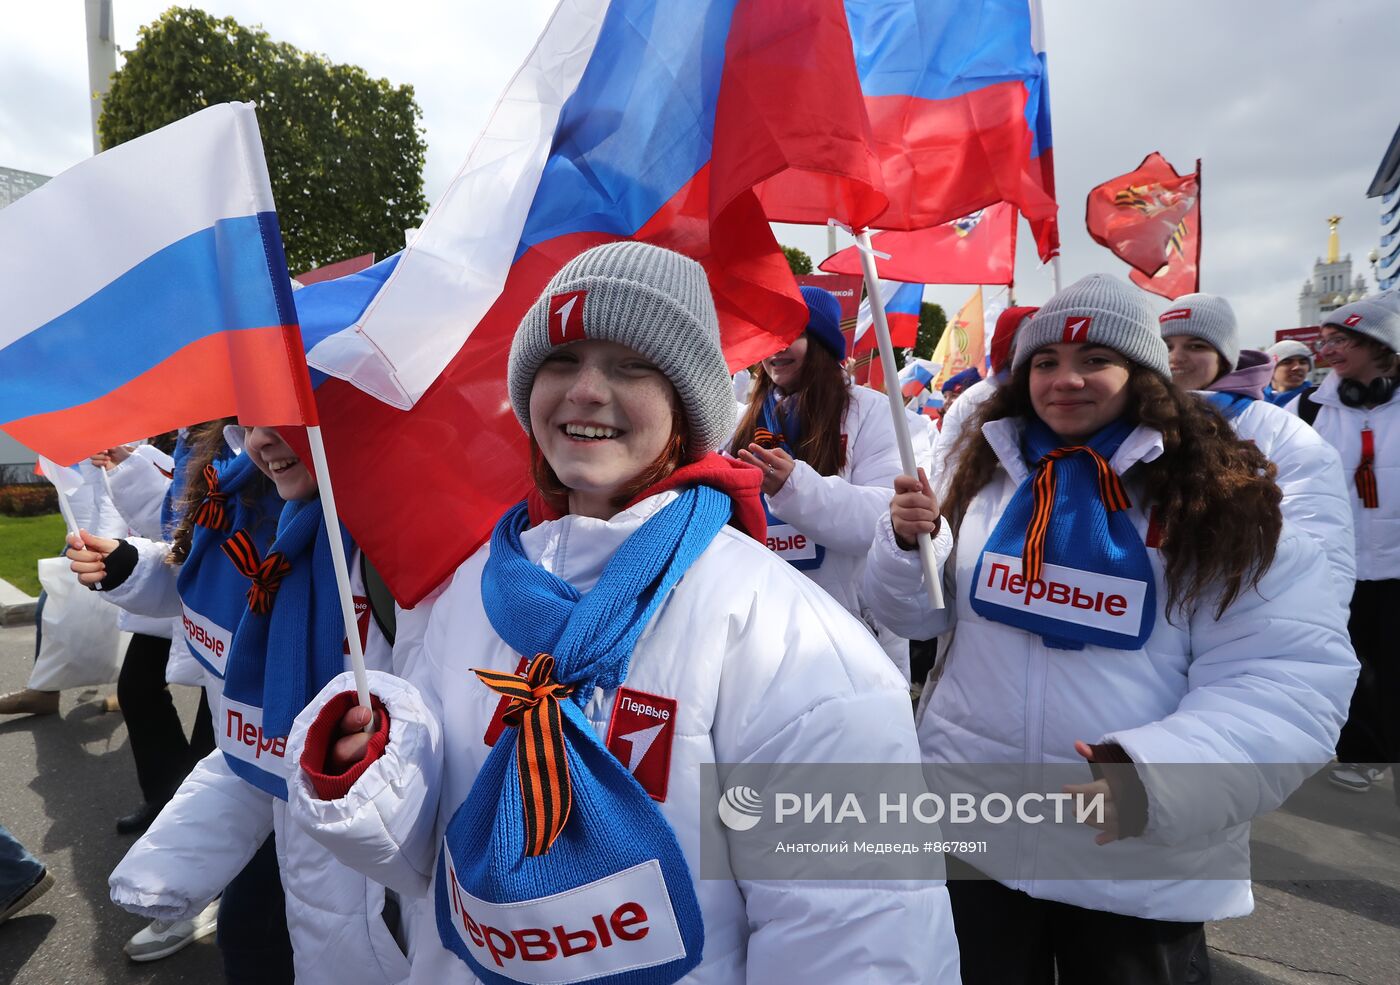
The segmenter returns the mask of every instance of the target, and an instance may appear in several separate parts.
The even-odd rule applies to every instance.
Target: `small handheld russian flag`
[[[0,426],[18,441],[58,462],[71,462],[106,447],[205,420],[234,415],[252,426],[317,423],[257,121],[251,104],[217,105],[84,161],[0,212],[0,295],[6,299],[0,318]]]

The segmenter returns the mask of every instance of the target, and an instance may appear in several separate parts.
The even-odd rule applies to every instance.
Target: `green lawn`
[[[55,556],[62,549],[65,533],[64,521],[59,513],[34,517],[20,517],[0,516],[0,577],[31,596],[37,596],[40,591],[36,567],[37,560],[42,557]]]

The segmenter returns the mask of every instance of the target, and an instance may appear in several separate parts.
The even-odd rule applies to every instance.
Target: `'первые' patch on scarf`
[[[526,676],[477,670],[484,684],[510,697],[507,725],[446,830],[436,878],[436,918],[442,942],[488,984],[538,980],[529,974],[539,956],[551,952],[554,981],[664,985],[685,976],[703,957],[704,926],[688,865],[674,832],[651,797],[599,739],[581,709],[596,688],[613,692],[625,681],[635,643],[669,592],[731,518],[731,498],[713,487],[688,487],[633,532],[610,559],[596,585],[586,595],[526,557],[519,538],[529,523],[524,502],[506,513],[496,526],[482,577],[482,603],[495,632],[514,651],[531,658]]]
[[[1129,502],[1120,479],[1107,463],[1134,427],[1121,419],[1098,431],[1085,445],[1066,446],[1039,418],[1031,418],[1022,443],[1031,473],[1015,492],[982,551],[975,570],[971,606],[982,617],[1036,633],[1052,648],[1081,649],[1086,643],[1118,649],[1138,649],[1150,635],[1156,620],[1155,579],[1145,546],[1128,512]]]
[[[769,388],[760,412],[759,423],[755,430],[754,441],[765,448],[781,447],[796,460],[801,438],[801,426],[795,397],[779,402],[776,388]],[[768,522],[767,547],[795,568],[805,571],[819,569],[825,560],[825,548],[772,513],[765,495],[762,501]]]
[[[214,463],[204,468],[209,491],[201,502],[190,507],[195,514],[189,550],[177,577],[177,589],[181,602],[184,637],[191,653],[201,665],[220,680],[224,679],[233,637],[247,604],[246,595],[251,583],[220,548],[236,531],[249,538],[259,552],[265,550],[272,541],[283,502],[270,485],[255,499],[245,495],[250,485],[256,486],[262,475],[246,454],[228,460]],[[216,723],[216,731],[227,728],[228,722]]]
[[[233,771],[272,795],[286,800],[286,780],[291,768],[285,757],[286,738],[294,718],[327,682],[344,669],[345,630],[324,514],[319,498],[285,503],[278,523],[276,539],[263,552],[249,539],[235,534],[223,545],[225,554],[248,579],[244,612],[234,635],[224,685],[222,711],[225,727],[216,728],[217,742]],[[348,557],[354,547],[342,526],[340,533]],[[241,728],[231,727],[232,716],[237,716]]]

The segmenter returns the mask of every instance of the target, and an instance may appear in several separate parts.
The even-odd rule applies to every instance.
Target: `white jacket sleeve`
[[[1334,592],[1343,605],[1349,607],[1356,575],[1355,542],[1351,501],[1339,452],[1309,426],[1295,417],[1286,417],[1276,440],[1267,453],[1278,469],[1276,480],[1284,496],[1282,506],[1283,516],[1315,540],[1322,550],[1332,571]],[[1276,418],[1281,416],[1269,404],[1269,413]]]
[[[173,618],[180,617],[183,613],[177,588],[178,566],[166,563],[170,550],[170,544],[132,536],[126,541],[138,550],[138,560],[131,574],[121,585],[102,593],[105,599],[125,610],[137,615]]]
[[[110,899],[124,909],[150,919],[170,921],[189,918],[216,897],[246,865],[273,830],[272,797],[230,771],[222,753],[218,749],[199,762],[153,824],[133,846],[109,877]]]
[[[783,487],[768,500],[773,513],[829,549],[845,554],[864,555],[870,546],[880,513],[887,510],[895,477],[901,474],[901,463],[893,423],[887,410],[882,414],[877,406],[866,404],[857,431],[848,440],[850,463],[848,478],[821,475],[800,459]]]
[[[433,698],[398,676],[370,670],[369,688],[386,706],[390,721],[389,739],[381,756],[363,773],[343,798],[323,801],[300,768],[289,781],[288,811],[291,820],[345,864],[388,888],[414,897],[426,894],[437,850],[435,831],[443,765],[443,743],[440,713]],[[422,654],[422,638],[431,606],[425,603],[398,614],[393,660],[396,669],[416,665]],[[324,705],[335,695],[355,687],[352,673],[346,672],[333,679],[295,720],[288,740],[288,756],[298,764],[305,748],[307,732]]]
[[[141,445],[127,459],[108,472],[108,478],[114,503],[132,532],[138,536],[159,540],[165,536],[160,525],[161,505],[172,480],[160,471],[158,457],[165,454],[149,445]],[[170,461],[169,456],[163,456],[166,462]]]
[[[1134,761],[1148,796],[1148,824],[1143,836],[1174,844],[1199,835],[1217,832],[1277,808],[1299,784],[1331,759],[1358,674],[1358,663],[1348,637],[1344,610],[1332,590],[1329,570],[1315,541],[1286,523],[1273,564],[1255,589],[1244,591],[1217,621],[1213,601],[1200,604],[1190,618],[1192,660],[1188,673],[1188,691],[1176,711],[1159,721],[1107,735],[1102,741],[1118,743]],[[1239,764],[1235,767],[1180,769],[1156,764]]]
[[[717,763],[867,763],[918,764],[919,755],[907,685],[863,627],[824,596],[798,608],[799,619],[750,617],[726,663],[713,731]],[[751,930],[747,954],[747,982],[846,982],[878,979],[882,983],[957,982],[958,952],[944,883],[934,880],[836,881],[740,880]]]
[[[878,523],[862,578],[861,595],[880,624],[909,639],[931,639],[951,629],[956,619],[955,595],[947,584],[946,563],[953,545],[949,522],[944,521],[933,539],[936,569],[944,575],[944,597],[949,604],[942,609],[932,609],[927,596],[921,559],[918,551],[905,551],[896,542],[890,516],[887,509]]]

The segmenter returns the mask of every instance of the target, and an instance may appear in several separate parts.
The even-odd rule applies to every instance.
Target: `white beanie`
[[[1207,341],[1220,354],[1227,364],[1227,371],[1235,369],[1240,355],[1236,317],[1229,302],[1223,297],[1200,293],[1182,295],[1158,318],[1162,336],[1186,335]]]
[[[1017,334],[1012,369],[1017,369],[1042,347],[1060,343],[1091,343],[1111,348],[1133,362],[1156,372],[1167,382],[1171,381],[1168,351],[1158,332],[1154,314],[1142,293],[1116,278],[1105,274],[1091,274],[1057,293],[1021,326]]]
[[[1312,350],[1305,344],[1292,339],[1284,339],[1267,348],[1266,353],[1274,358],[1278,363],[1290,358],[1301,357],[1306,358],[1311,368],[1315,363],[1315,358]]]
[[[1323,324],[1352,331],[1380,342],[1392,351],[1400,351],[1400,287],[1343,306],[1323,316]]]

